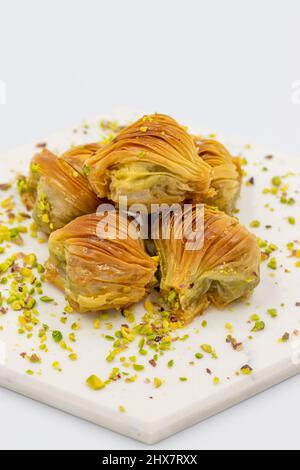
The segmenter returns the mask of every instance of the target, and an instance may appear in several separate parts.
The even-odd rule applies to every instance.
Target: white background
[[[111,112],[121,107],[146,113],[157,111],[171,114],[184,123],[196,123],[215,132],[219,131],[246,143],[263,144],[266,148],[300,156],[300,106],[292,102],[292,83],[300,79],[300,4],[299,0],[70,0],[0,0],[0,79],[6,83],[7,103],[0,106],[0,152],[26,142],[39,141],[50,133],[78,124],[83,118]],[[300,377],[296,377],[257,397],[166,440],[154,447],[158,449],[193,449],[299,448],[300,397]],[[147,447],[128,439],[0,388],[0,448],[138,449]]]

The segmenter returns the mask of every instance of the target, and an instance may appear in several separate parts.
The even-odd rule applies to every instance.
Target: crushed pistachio
[[[278,269],[277,268],[277,260],[276,258],[272,258],[269,262],[267,266],[271,269],[274,270]]]
[[[279,340],[279,342],[284,343],[288,341],[289,341],[290,337],[290,335],[287,331]]]
[[[52,363],[52,367],[59,372],[62,372],[62,369],[60,367],[60,363],[57,361],[55,361]]]
[[[87,177],[90,175],[91,168],[86,165],[84,165],[83,168],[83,174],[86,178]]]
[[[105,383],[98,377],[95,375],[93,374],[87,378],[86,383],[91,389],[96,391],[104,388],[105,387]]]
[[[161,387],[162,383],[162,380],[159,378],[155,377],[153,380],[154,387],[157,388]]]
[[[251,222],[250,225],[251,228],[259,228],[261,226],[261,222],[257,220],[255,220]]]
[[[78,322],[74,322],[71,326],[71,329],[76,331],[80,329],[80,319]]]
[[[257,321],[254,326],[251,331],[254,332],[256,332],[261,331],[265,329],[265,323],[262,321]]]
[[[257,314],[253,314],[250,318],[250,320],[254,322],[258,322],[260,320],[260,316]]]
[[[54,300],[55,299],[48,297],[50,296],[44,296],[40,297],[40,300],[47,303],[49,302],[53,302]]]
[[[144,366],[143,365],[133,364],[133,368],[134,370],[139,372],[140,371],[144,370]]]
[[[201,347],[202,351],[204,351],[206,353],[211,355],[213,359],[217,359],[218,357],[216,352],[212,347],[211,345],[207,344],[202,344]]]
[[[203,354],[199,353],[195,353],[195,358],[200,359],[201,359],[205,356]]]
[[[70,341],[75,342],[76,342],[76,338],[74,333],[70,333],[68,336],[70,340]]]
[[[253,370],[249,365],[245,365],[241,367],[240,372],[244,375],[250,375],[253,371]]]
[[[76,353],[70,353],[68,357],[69,357],[70,360],[75,361],[79,358],[78,357]]]
[[[278,313],[276,309],[272,308],[270,309],[268,309],[268,313],[271,317],[272,318],[276,318],[278,315]]]
[[[271,181],[273,186],[278,187],[280,187],[282,184],[282,179],[278,176],[274,176],[276,177],[273,177]]]
[[[52,333],[52,337],[53,339],[56,343],[60,343],[62,341],[63,337],[62,333],[60,331],[56,330],[55,329]]]

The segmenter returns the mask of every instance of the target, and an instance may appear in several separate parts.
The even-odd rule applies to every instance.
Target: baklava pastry
[[[198,154],[212,169],[212,181],[211,186],[215,192],[214,196],[206,198],[204,202],[210,205],[215,206],[229,214],[232,214],[235,207],[236,201],[239,195],[242,181],[242,173],[240,163],[238,157],[233,157],[223,145],[215,140],[210,139],[206,139],[199,137],[195,137],[194,140],[197,148]]]
[[[175,203],[190,199],[196,201],[200,201],[214,194],[214,190],[210,187],[212,168],[199,157],[193,139],[182,126],[170,117],[160,114],[154,114],[141,118],[133,124],[125,128],[107,145],[86,161],[89,174],[89,180],[93,189],[100,198],[106,197],[118,204],[120,196],[126,196],[129,204],[139,203],[145,205],[149,208],[151,204]]]
[[[129,220],[113,211],[107,214],[95,214],[79,217],[61,229],[51,234],[49,241],[49,248],[50,256],[46,266],[46,278],[52,283],[65,292],[67,298],[73,308],[82,313],[112,309],[119,309],[127,307],[139,301],[148,293],[148,289],[154,280],[158,264],[145,252],[143,242],[139,237],[139,233],[132,225],[128,225]]]
[[[195,206],[188,211],[185,227],[192,236],[190,241],[180,236],[182,224],[182,217],[172,213],[169,220],[170,237],[156,239],[155,242],[160,259],[161,291],[180,320],[186,323],[190,322],[196,316],[203,313],[210,303],[221,309],[237,300],[247,298],[260,281],[260,253],[256,237],[251,233],[235,219],[216,209],[208,206],[204,206],[204,212],[197,212]],[[194,233],[197,226],[198,233]]]
[[[99,200],[89,187],[86,179],[66,162],[47,150],[43,150],[42,152],[34,156],[31,163],[29,182],[31,188],[35,188],[36,197],[33,212],[33,218],[41,230],[47,234],[57,229],[62,227],[77,217],[86,214],[91,213],[96,211],[99,204]]]

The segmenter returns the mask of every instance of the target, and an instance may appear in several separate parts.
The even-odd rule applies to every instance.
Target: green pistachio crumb
[[[253,371],[253,370],[249,365],[245,365],[241,367],[240,372],[244,375],[250,375]]]
[[[63,336],[61,332],[57,330],[54,330],[52,333],[52,337],[55,342],[58,343],[63,339]]]
[[[279,340],[279,342],[284,343],[288,341],[289,341],[290,337],[290,335],[287,331]]]
[[[268,313],[272,318],[276,318],[278,315],[278,313],[276,309],[272,308],[270,309],[268,309]]]
[[[133,369],[136,371],[140,371],[144,370],[144,366],[143,365],[133,364]]]
[[[276,176],[272,178],[272,185],[276,187],[280,187],[282,183],[282,181],[280,177],[278,176]]]
[[[203,359],[204,355],[200,353],[196,353],[195,356],[195,358],[199,359]]]
[[[258,322],[260,320],[260,316],[257,314],[253,314],[250,318],[250,320],[254,322]]]
[[[295,225],[296,224],[296,220],[295,217],[291,217],[293,216],[289,217],[288,216],[288,221],[290,225]]]
[[[83,169],[83,173],[85,177],[88,177],[90,174],[91,168],[86,165],[84,165]]]
[[[69,357],[70,360],[75,361],[79,358],[78,357],[76,353],[70,353],[68,357]]]
[[[261,222],[257,220],[255,220],[251,222],[250,225],[251,228],[259,228],[261,226]]]
[[[211,354],[213,350],[211,346],[207,344],[203,344],[202,346],[201,344],[201,349],[205,352],[209,354]]]
[[[44,302],[52,302],[54,299],[47,296],[43,296],[39,298],[41,299],[40,300]]]
[[[91,376],[87,378],[86,383],[90,388],[96,391],[104,388],[105,386],[104,382],[98,377],[96,375],[92,374]]]
[[[277,259],[275,258],[271,258],[267,266],[271,269],[274,270],[278,269],[277,268]]]
[[[254,326],[252,330],[250,331],[255,332],[261,331],[265,329],[265,323],[262,321],[257,321]]]
[[[159,378],[155,377],[153,380],[154,387],[157,388],[161,387],[162,383],[162,380]]]

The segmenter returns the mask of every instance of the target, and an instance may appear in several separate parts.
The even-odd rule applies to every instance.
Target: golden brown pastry
[[[235,219],[218,210],[205,205],[203,217],[200,212],[196,212],[195,207],[190,210],[186,220],[186,225],[189,229],[187,233],[196,232],[198,244],[189,245],[190,249],[187,249],[187,239],[179,236],[181,228],[182,218],[176,214],[170,216],[170,238],[164,239],[160,236],[155,242],[160,258],[161,280],[161,291],[181,320],[188,322],[198,315],[203,313],[210,303],[219,308],[223,308],[236,300],[246,298],[258,284],[260,279],[260,253],[256,237],[251,233]],[[196,223],[201,230],[195,231]]]
[[[215,190],[215,195],[211,197],[205,198],[204,203],[215,206],[229,214],[232,214],[235,207],[236,201],[240,193],[242,178],[242,173],[238,158],[234,158],[223,145],[215,140],[198,137],[193,137],[197,148],[198,154],[213,170],[211,187]]]
[[[180,202],[189,199],[200,201],[215,193],[210,187],[212,170],[210,166],[199,157],[193,139],[182,126],[170,117],[160,114],[154,114],[141,118],[133,124],[125,128],[107,145],[86,161],[88,169],[90,184],[98,196],[102,198],[107,197],[118,204],[120,196],[127,196],[129,204],[136,203],[142,203],[148,206],[152,204],[173,203]]]
[[[51,234],[49,241],[49,248],[50,256],[46,268],[46,276],[48,280],[64,291],[69,302],[77,311],[84,312],[124,308],[141,300],[148,291],[149,285],[153,282],[157,264],[151,257],[146,254],[142,241],[132,225],[127,226],[129,221],[114,212],[108,214],[88,215],[77,218],[63,228]],[[99,239],[99,227],[101,223],[110,229],[117,226],[116,237],[102,232]]]
[[[99,204],[99,200],[89,187],[86,179],[66,162],[47,150],[43,150],[42,152],[34,156],[31,163],[29,182],[31,188],[35,188],[36,197],[33,212],[33,217],[41,230],[48,234],[57,229],[62,227],[75,218],[85,214],[95,212]]]

